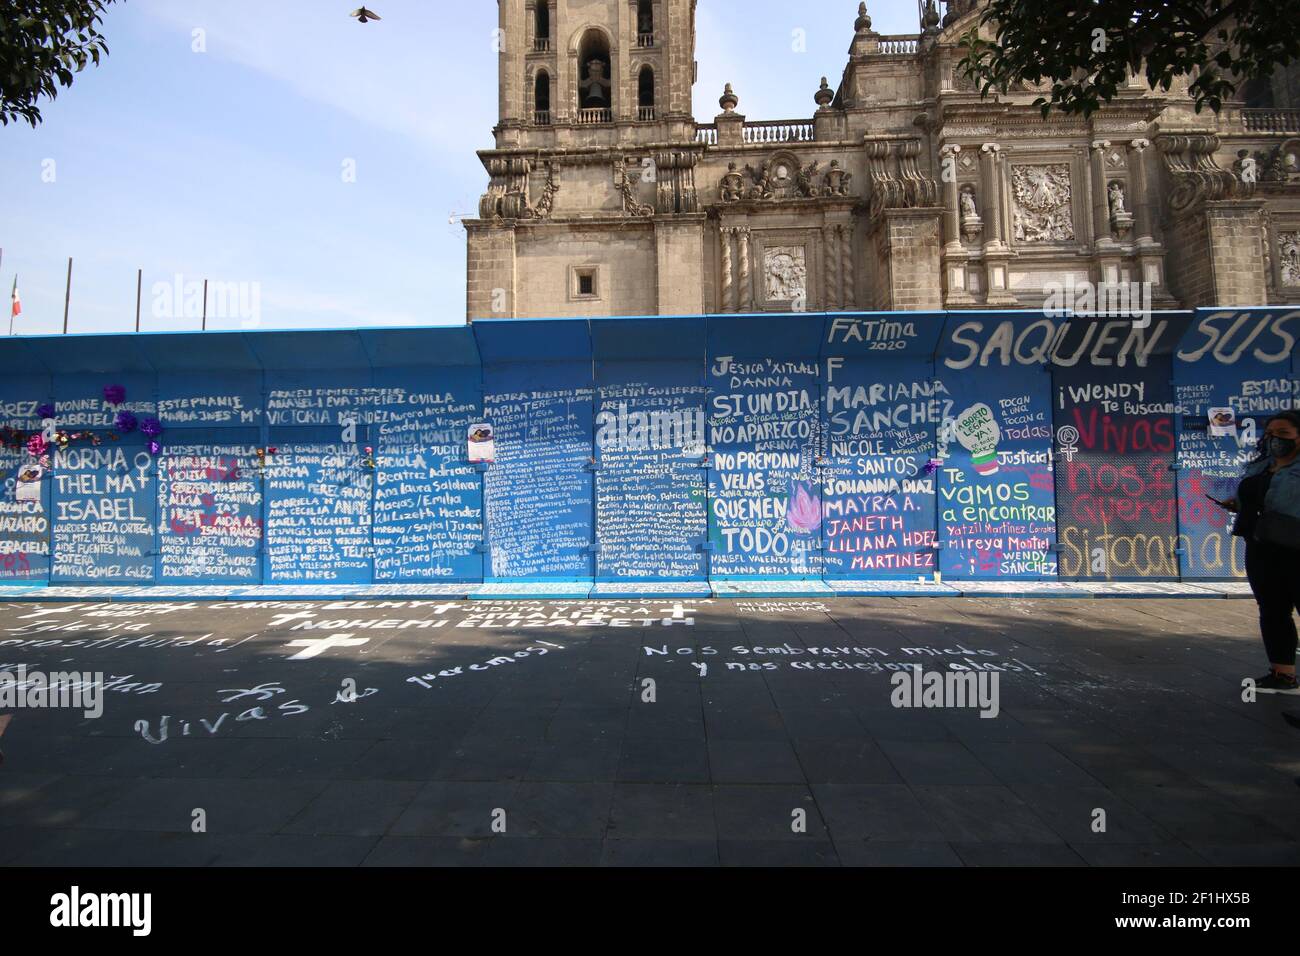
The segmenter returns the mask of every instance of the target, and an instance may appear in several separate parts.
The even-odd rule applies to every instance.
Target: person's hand
[[[1230,512],[1235,513],[1239,512],[1239,501],[1235,498],[1230,498],[1222,502],[1223,507]]]

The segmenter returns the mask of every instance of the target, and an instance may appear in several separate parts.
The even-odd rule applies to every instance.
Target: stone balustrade
[[[1300,132],[1300,109],[1243,109],[1241,112],[1242,122],[1245,129],[1252,132]]]

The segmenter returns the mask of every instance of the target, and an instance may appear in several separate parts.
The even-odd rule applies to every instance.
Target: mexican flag
[[[15,317],[21,314],[22,308],[20,294],[18,288],[17,276],[15,276],[12,292],[12,304],[11,317]]]

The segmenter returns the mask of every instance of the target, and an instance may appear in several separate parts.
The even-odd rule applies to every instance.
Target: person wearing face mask
[[[1271,667],[1269,674],[1256,680],[1256,691],[1264,693],[1298,694],[1296,674],[1297,631],[1292,612],[1300,609],[1300,420],[1300,411],[1283,411],[1271,417],[1265,425],[1260,456],[1247,465],[1236,496],[1220,504],[1237,514],[1232,534],[1246,538],[1245,565],[1250,586],[1258,605],[1262,636]]]

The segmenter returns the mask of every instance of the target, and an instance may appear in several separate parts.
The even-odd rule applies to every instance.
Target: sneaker
[[[1258,693],[1281,694],[1300,695],[1300,690],[1295,675],[1287,675],[1274,671],[1265,676],[1255,680],[1255,689]]]

